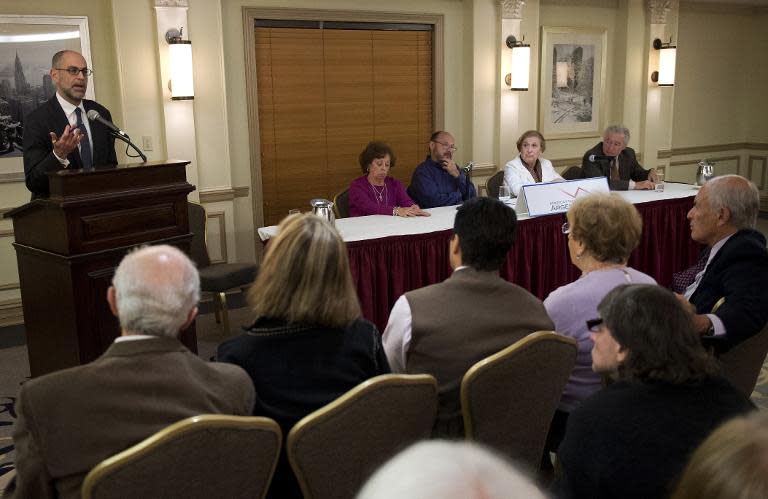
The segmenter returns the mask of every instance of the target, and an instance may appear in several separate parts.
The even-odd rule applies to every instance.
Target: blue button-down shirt
[[[476,193],[475,187],[468,179],[465,173],[460,170],[460,175],[455,178],[443,169],[442,165],[432,160],[429,155],[414,171],[409,189],[409,193],[412,199],[422,208],[457,205],[468,199],[475,197]]]

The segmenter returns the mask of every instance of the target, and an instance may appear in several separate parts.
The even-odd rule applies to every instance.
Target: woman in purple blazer
[[[351,182],[349,190],[349,211],[351,217],[371,215],[387,215],[407,217],[418,216],[430,216],[430,214],[420,209],[408,195],[403,186],[398,180],[388,176],[390,168],[394,167],[396,159],[390,147],[385,143],[378,141],[371,141],[359,155],[359,162],[364,175]]]

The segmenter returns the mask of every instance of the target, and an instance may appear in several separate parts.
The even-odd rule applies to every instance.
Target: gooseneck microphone
[[[147,162],[147,157],[136,145],[132,143],[129,136],[112,122],[102,117],[98,111],[91,109],[86,114],[89,120],[93,122],[98,122],[110,130],[111,134],[116,138],[121,140],[133,148],[137,152],[144,162]]]
[[[588,158],[589,162],[609,161],[613,161],[615,158],[615,156],[610,156],[591,154]]]

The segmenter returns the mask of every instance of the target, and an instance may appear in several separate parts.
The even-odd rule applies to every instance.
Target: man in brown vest
[[[554,326],[541,301],[524,289],[501,278],[498,272],[513,244],[516,225],[516,213],[496,199],[484,197],[468,200],[457,210],[448,256],[455,273],[443,282],[406,293],[395,303],[383,336],[384,347],[393,372],[428,373],[436,377],[438,382],[439,408],[433,436],[446,437],[461,437],[464,433],[460,402],[460,386],[463,375],[476,362],[499,351],[531,333],[540,330],[553,330]]]

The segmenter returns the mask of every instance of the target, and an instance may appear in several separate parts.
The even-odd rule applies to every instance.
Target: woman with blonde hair
[[[345,244],[332,226],[317,216],[306,214],[286,217],[279,226],[277,236],[271,240],[257,278],[249,292],[248,298],[255,315],[255,322],[245,329],[245,334],[222,343],[218,348],[218,360],[239,365],[252,377],[257,394],[254,415],[270,417],[278,422],[285,437],[299,419],[330,402],[365,380],[390,371],[381,343],[380,334],[374,325],[361,317],[360,306],[351,276]],[[301,493],[283,451],[267,497],[284,498],[301,497]]]
[[[735,418],[725,423],[712,433],[697,449],[685,469],[672,499],[763,499],[768,497],[768,412],[758,411],[744,417]]]

